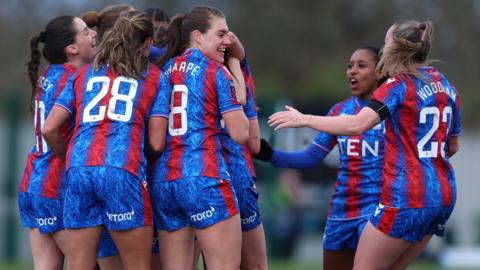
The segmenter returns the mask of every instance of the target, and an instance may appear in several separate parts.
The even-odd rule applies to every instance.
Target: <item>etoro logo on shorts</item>
[[[135,213],[133,209],[132,210],[132,211],[124,213],[114,214],[106,212],[107,215],[110,221],[119,222],[130,220],[132,219]]]
[[[45,218],[36,218],[37,224],[40,226],[54,225],[56,223],[57,219],[57,217],[55,216],[51,217]]]
[[[190,216],[190,217],[193,222],[197,222],[208,218],[212,217],[214,212],[215,212],[215,208],[214,208],[210,206],[210,209]]]
[[[242,224],[245,225],[252,223],[256,220],[257,215],[256,212],[254,214],[250,216],[243,219],[241,219]]]

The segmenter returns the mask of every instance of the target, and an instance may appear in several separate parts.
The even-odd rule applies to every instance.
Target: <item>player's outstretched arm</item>
[[[264,161],[270,162],[274,166],[280,168],[307,169],[313,168],[321,162],[330,151],[323,149],[312,143],[305,149],[301,151],[291,151],[293,152],[282,151],[272,148],[266,140],[262,138],[260,146],[260,150],[257,155],[254,155],[253,158]]]
[[[357,115],[327,116],[316,116],[303,114],[294,108],[289,106],[285,106],[286,111],[277,112],[270,116],[268,122],[271,127],[275,127],[275,131],[284,128],[289,128],[308,127],[335,135],[346,135],[348,136],[359,135],[373,127],[380,122],[380,118],[377,112],[368,107],[363,108]]]

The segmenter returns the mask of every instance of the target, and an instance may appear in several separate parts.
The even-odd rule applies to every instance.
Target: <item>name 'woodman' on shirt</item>
[[[424,101],[429,97],[435,94],[442,93],[446,93],[452,100],[456,100],[456,95],[457,95],[454,90],[448,87],[445,87],[441,82],[437,81],[438,82],[433,82],[429,84],[425,85],[421,88],[417,90],[417,95]]]
[[[195,76],[198,72],[200,70],[200,66],[199,66],[196,64],[184,61],[177,63],[176,62],[167,69],[164,73],[167,77],[170,77],[171,73],[175,71],[179,71],[185,73],[189,73],[190,71],[190,75]]]

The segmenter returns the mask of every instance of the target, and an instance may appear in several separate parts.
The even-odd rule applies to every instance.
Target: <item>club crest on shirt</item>
[[[397,80],[394,78],[389,78],[386,83],[387,84],[389,84],[394,82]]]
[[[231,97],[235,100],[237,100],[235,86],[233,80],[229,80],[230,91]]]
[[[383,210],[385,206],[382,204],[380,202],[376,209],[374,215],[375,216],[376,216]]]

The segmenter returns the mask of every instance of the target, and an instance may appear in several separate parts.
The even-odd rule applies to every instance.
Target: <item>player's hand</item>
[[[242,44],[236,35],[231,31],[227,33],[231,43],[227,49],[230,57],[233,57],[241,61],[245,58],[245,52]]]
[[[270,116],[268,122],[271,127],[274,127],[275,132],[276,131],[283,128],[289,128],[287,127],[294,128],[303,127],[305,124],[307,116],[301,113],[294,108],[289,106],[285,106],[285,111],[275,113]]]

